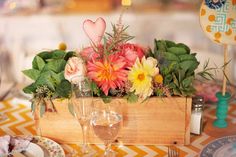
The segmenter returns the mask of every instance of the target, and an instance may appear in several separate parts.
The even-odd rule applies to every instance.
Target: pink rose
[[[80,80],[75,80],[72,78],[76,76],[80,76],[84,77],[86,73],[86,68],[82,59],[78,57],[71,57],[68,61],[65,67],[65,70],[64,75],[65,79],[66,79],[71,82],[79,81]]]
[[[95,60],[95,59],[99,58],[100,54],[103,54],[103,45],[98,45],[98,46],[97,48],[89,47],[84,48],[79,54],[83,57],[81,58],[83,58],[87,60],[91,60],[91,59]],[[95,51],[96,48],[98,52]]]
[[[144,55],[145,55],[144,53],[144,49],[138,45],[129,43],[128,43],[121,45],[120,50],[122,51],[118,52],[119,55],[124,57],[126,61],[128,67],[132,67],[138,57],[141,60]]]

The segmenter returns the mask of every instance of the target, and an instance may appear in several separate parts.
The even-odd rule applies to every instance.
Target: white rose
[[[68,61],[65,67],[65,70],[64,75],[65,79],[66,79],[72,83],[75,83],[79,81],[83,81],[82,80],[85,76],[86,72],[86,68],[82,59],[78,57],[71,57]]]
[[[159,73],[159,68],[157,66],[158,62],[155,58],[151,57],[148,57],[145,62],[145,57],[143,57],[142,60],[144,68],[147,69],[151,68],[155,70],[151,71],[151,73],[149,73],[149,75],[154,76]],[[149,71],[151,70],[146,70]]]

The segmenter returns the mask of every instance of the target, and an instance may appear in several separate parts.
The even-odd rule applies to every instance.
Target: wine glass
[[[80,125],[82,129],[83,141],[82,151],[83,155],[89,154],[93,153],[88,144],[87,139],[90,123],[92,111],[93,109],[93,94],[91,88],[91,84],[90,80],[86,77],[82,76],[76,76],[71,79],[72,85],[72,92],[71,101],[73,108],[73,112]]]
[[[104,143],[105,144],[105,148],[104,157],[111,157],[116,156],[116,153],[111,149],[111,145],[113,141],[115,141],[121,128],[123,119],[122,116],[122,108],[121,104],[118,100],[114,100],[111,102],[106,104],[101,101],[96,101],[94,104],[94,110],[92,116],[91,122],[95,135],[101,139]]]

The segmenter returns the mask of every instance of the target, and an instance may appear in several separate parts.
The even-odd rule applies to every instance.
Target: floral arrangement
[[[191,52],[187,45],[180,43],[175,43],[171,41],[161,40],[155,40],[155,46],[153,49],[149,48],[145,48],[135,43],[129,41],[134,38],[128,35],[126,31],[128,27],[124,27],[120,22],[113,26],[113,33],[107,33],[104,35],[106,23],[101,17],[95,23],[87,19],[84,23],[84,29],[91,41],[91,45],[80,50],[66,52],[66,45],[61,44],[59,49],[55,50],[42,52],[36,55],[32,64],[32,69],[22,71],[35,82],[24,88],[24,93],[29,93],[34,95],[34,99],[41,103],[45,101],[45,98],[51,100],[57,98],[69,98],[71,93],[71,78],[76,75],[85,76],[92,80],[92,89],[95,96],[102,97],[104,101],[108,101],[113,97],[124,97],[130,102],[135,102],[139,99],[144,100],[151,96],[192,96],[195,91],[193,85],[193,81],[196,75],[194,71],[198,67],[199,63],[196,58],[196,54]]]

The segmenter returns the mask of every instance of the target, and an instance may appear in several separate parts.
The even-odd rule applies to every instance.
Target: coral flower
[[[123,58],[116,55],[110,55],[109,57],[102,60],[90,60],[87,65],[88,74],[87,74],[89,78],[96,82],[96,83],[102,90],[105,94],[106,95],[108,95],[109,90],[112,89],[121,88],[125,86],[125,82],[127,81],[127,70],[125,69],[125,65],[126,63],[124,59]]]
[[[144,49],[140,46],[135,44],[127,43],[120,46],[121,51],[117,54],[123,57],[124,57],[128,67],[132,67],[138,57],[141,60],[144,55]]]
[[[102,53],[103,55],[103,45],[99,45],[95,48],[96,47],[87,47],[81,50],[83,51],[79,52],[79,53],[82,57],[83,59],[87,60],[96,59],[100,57],[101,55]],[[99,52],[96,52],[97,50]],[[96,51],[95,50],[96,48]]]
[[[137,59],[134,65],[131,69],[128,75],[128,80],[131,81],[132,85],[131,89],[130,90],[131,92],[135,91],[135,94],[139,96],[140,98],[145,99],[152,94],[153,91],[152,86],[152,81],[153,77],[159,73],[159,70],[157,66],[157,60],[151,57],[147,58],[147,60],[144,56],[141,61],[141,63],[139,59]]]

